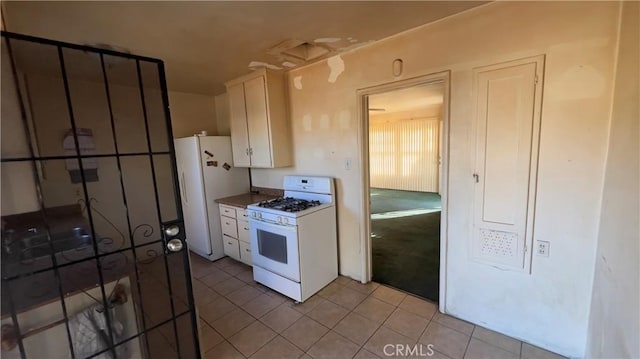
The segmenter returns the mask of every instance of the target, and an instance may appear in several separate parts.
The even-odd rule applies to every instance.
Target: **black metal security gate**
[[[159,60],[105,49],[70,44],[6,32],[2,32],[1,122],[2,288],[2,358],[199,358],[197,324],[178,188],[163,62]]]

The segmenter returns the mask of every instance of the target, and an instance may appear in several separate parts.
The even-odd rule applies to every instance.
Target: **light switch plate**
[[[351,158],[345,158],[344,161],[344,169],[347,170],[351,170],[352,162]]]

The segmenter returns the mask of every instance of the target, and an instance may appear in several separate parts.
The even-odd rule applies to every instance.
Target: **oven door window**
[[[260,255],[275,261],[285,264],[287,264],[287,238],[286,236],[259,229],[257,231],[258,250]]]

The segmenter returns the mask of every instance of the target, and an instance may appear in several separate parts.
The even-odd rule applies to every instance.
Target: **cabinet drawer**
[[[238,230],[238,236],[237,238],[241,241],[248,243],[250,243],[250,238],[249,223],[250,222],[239,219],[237,220]]]
[[[224,216],[232,218],[236,218],[236,208],[220,204],[219,206],[220,208],[220,214]]]
[[[237,213],[236,217],[239,221],[240,220],[248,221],[248,214],[246,208],[236,208],[236,213]]]
[[[252,265],[251,248],[249,243],[245,242],[239,241],[240,256],[240,260],[248,265]]]
[[[240,249],[238,240],[227,236],[223,234],[223,246],[224,250],[223,250],[226,255],[233,258],[237,260],[241,260],[240,253]]]
[[[237,228],[236,219],[227,217],[225,216],[221,216],[221,226],[222,232],[223,234],[237,239],[238,237],[238,232]]]

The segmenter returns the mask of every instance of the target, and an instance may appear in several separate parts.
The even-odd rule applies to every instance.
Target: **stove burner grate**
[[[280,197],[275,199],[264,201],[258,203],[258,207],[275,209],[287,212],[297,212],[305,210],[309,208],[317,206],[321,204],[321,202],[316,200],[311,201],[302,199],[298,199],[291,197]]]

